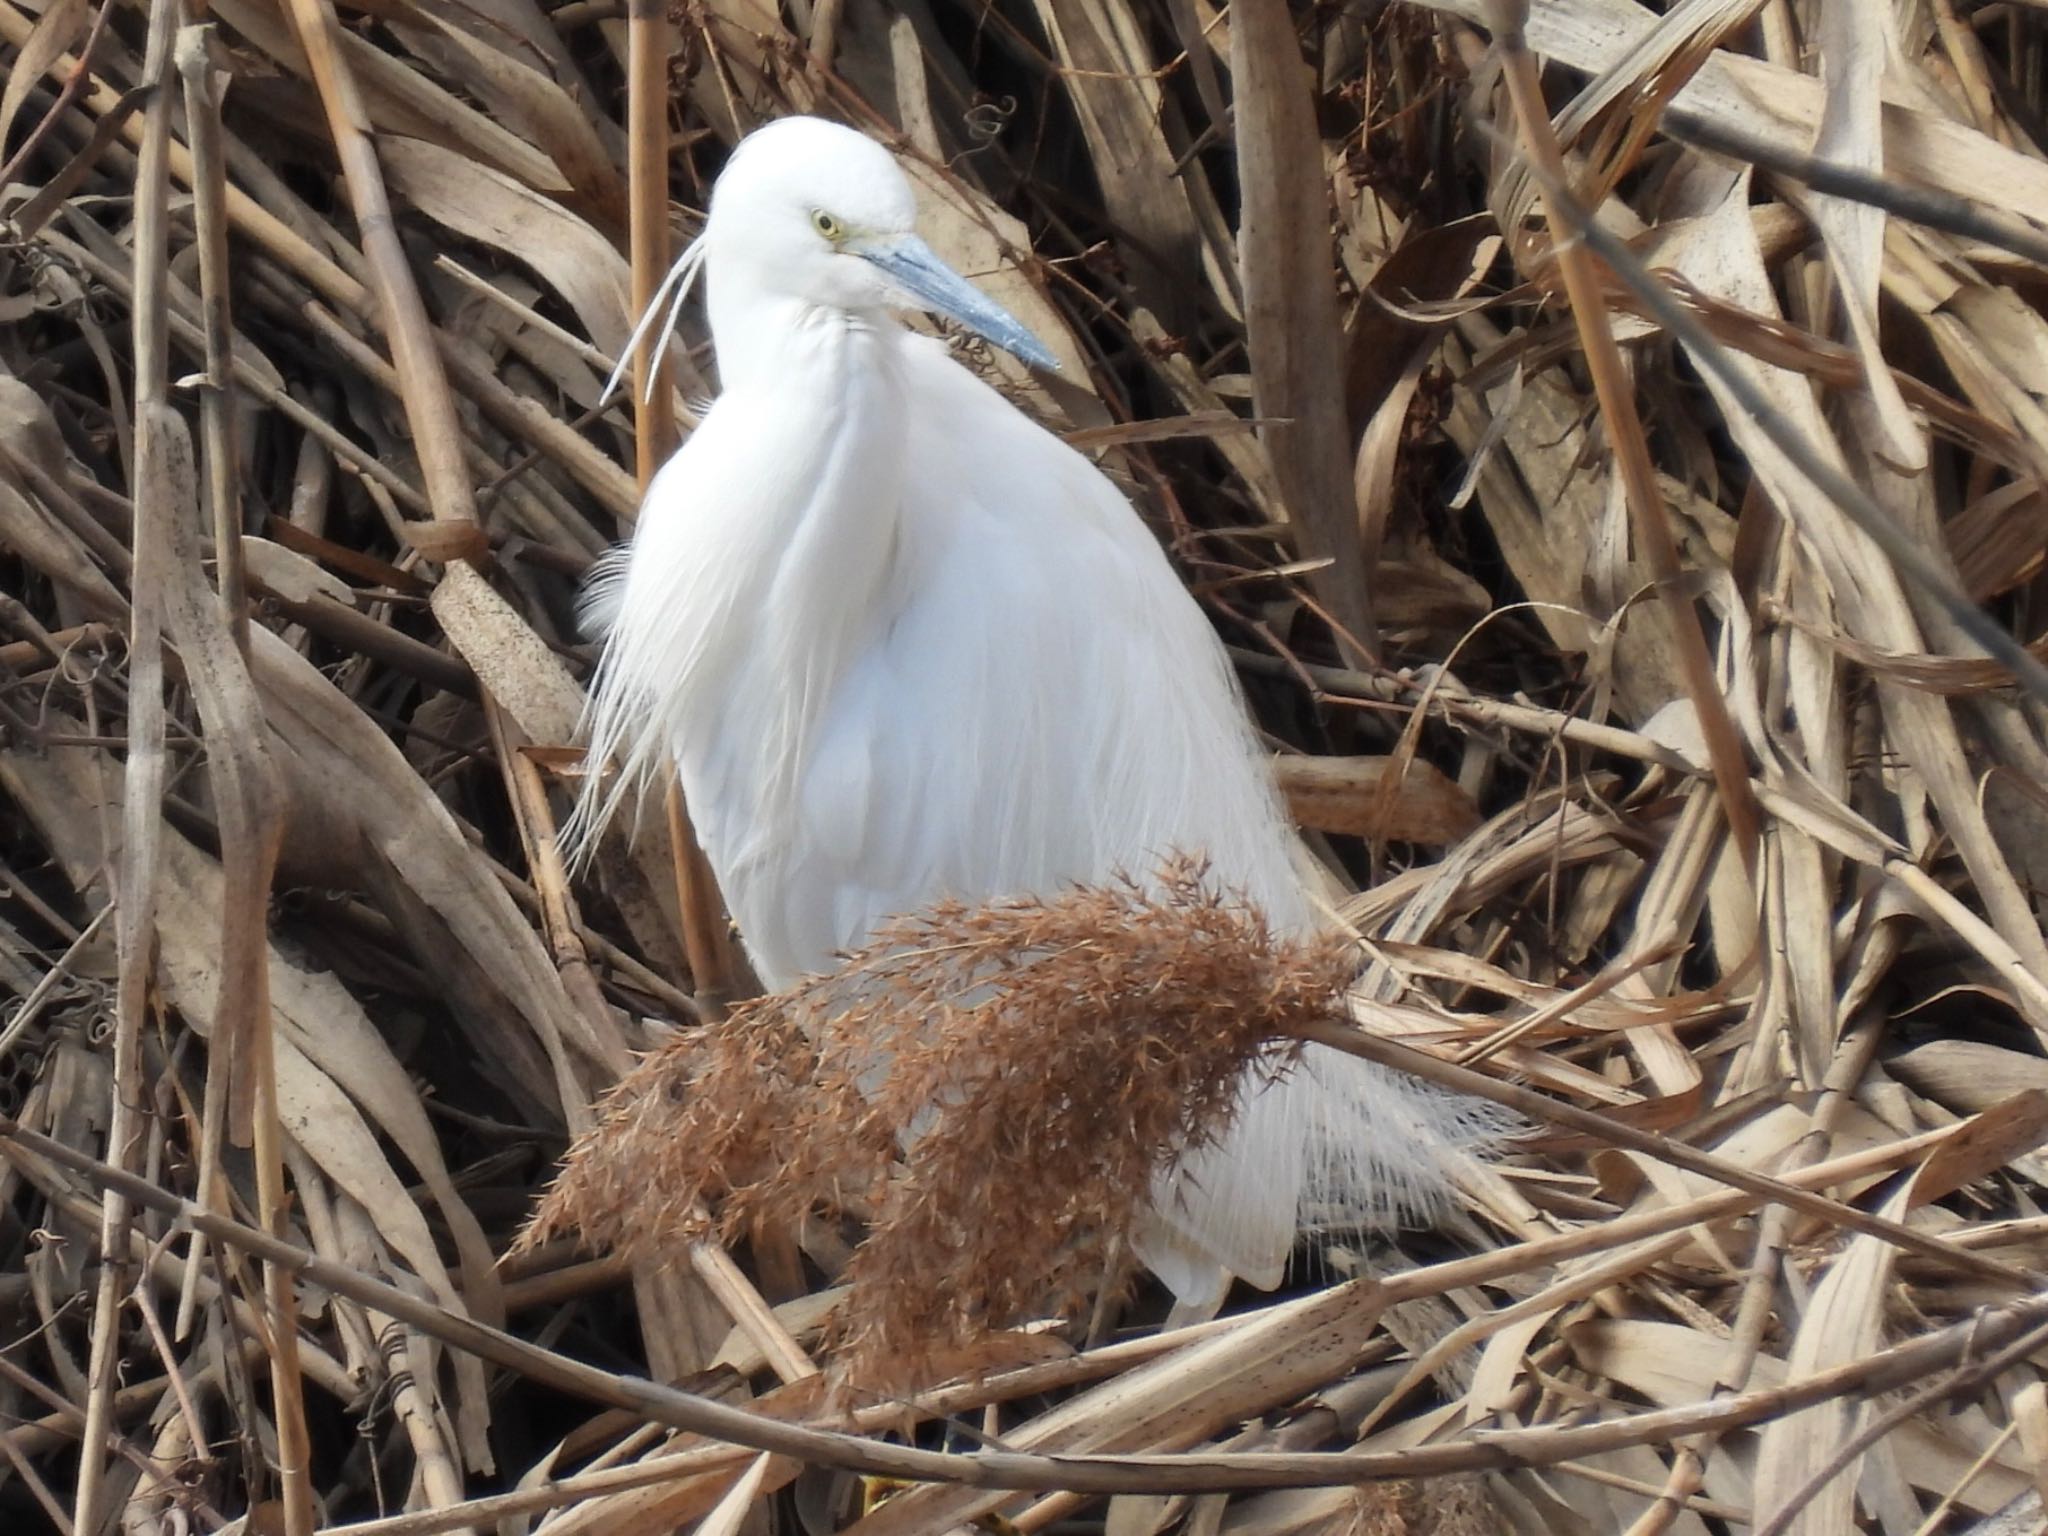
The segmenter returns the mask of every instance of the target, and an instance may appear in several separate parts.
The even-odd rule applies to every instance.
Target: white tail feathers
[[[1154,1214],[1132,1238],[1138,1257],[1175,1293],[1183,1322],[1214,1312],[1234,1274],[1265,1290],[1278,1286],[1298,1233],[1317,1226],[1385,1227],[1438,1215],[1447,1203],[1455,1163],[1499,1141],[1514,1128],[1513,1117],[1479,1101],[1449,1094],[1420,1081],[1320,1046],[1308,1046],[1291,1072],[1254,1092],[1222,1140],[1185,1156],[1155,1187]]]

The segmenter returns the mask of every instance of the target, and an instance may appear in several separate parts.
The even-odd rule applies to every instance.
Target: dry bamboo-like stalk
[[[1318,582],[1337,622],[1366,657],[1376,654],[1379,642],[1368,592],[1372,584],[1360,538],[1340,415],[1342,364],[1337,303],[1331,280],[1324,179],[1318,172],[1310,83],[1283,0],[1244,0],[1231,27],[1232,65],[1243,109],[1235,123],[1239,159],[1245,180],[1245,205],[1239,243],[1256,414],[1281,424],[1262,429],[1271,443],[1275,470],[1299,527],[1302,556],[1331,562],[1330,576]]]
[[[669,18],[656,0],[632,0],[628,10],[628,163],[633,309],[639,315],[651,304],[670,266],[669,207]],[[714,1009],[731,994],[734,975],[721,896],[677,788],[668,790],[665,811],[674,858],[678,905],[682,916],[682,935],[695,991]],[[668,355],[659,333],[650,332],[634,356],[631,374],[634,396],[636,473],[642,494],[675,447],[675,430]]]
[[[632,0],[627,13],[627,128],[633,311],[644,314],[667,273],[671,258],[669,230],[669,21],[665,9],[651,0]],[[636,473],[642,490],[674,449],[675,435],[667,349],[652,337],[635,354],[631,374],[634,404]]]
[[[349,187],[383,322],[428,495],[438,520],[472,525],[476,518],[473,490],[460,453],[461,432],[429,319],[398,236],[385,183],[368,130],[369,115],[340,46],[341,30],[332,7],[326,0],[291,0],[290,13],[318,89]]]
[[[247,651],[247,584],[244,567],[233,401],[230,395],[233,367],[226,167],[218,100],[213,88],[209,30],[202,27],[182,27],[175,46],[195,173],[194,206],[200,256],[206,343],[206,379],[201,402],[204,472],[212,521],[216,578],[223,616],[244,655]]]
[[[116,925],[119,965],[111,1072],[110,1143],[117,1167],[137,1167],[143,1143],[141,1038],[149,1006],[155,945],[154,920],[158,886],[158,826],[165,783],[165,714],[162,701],[165,567],[170,546],[168,493],[164,487],[168,374],[166,267],[171,50],[177,17],[176,0],[152,0],[144,66],[159,92],[147,111],[137,172],[133,327],[136,458],[132,482],[143,490],[133,515],[134,576],[128,638],[133,703],[128,716]],[[104,1448],[110,1428],[119,1354],[119,1311],[127,1286],[122,1264],[104,1256],[127,1253],[131,1212],[127,1201],[109,1192],[100,1227],[101,1264],[89,1338],[88,1390],[72,1516],[74,1530],[92,1531],[103,1517]]]
[[[213,523],[217,577],[223,614],[247,653],[247,585],[243,570],[236,486],[232,404],[226,393],[233,368],[224,203],[226,186],[218,113],[207,76],[210,67],[203,29],[187,26],[180,29],[174,55],[182,80],[195,174],[194,220],[199,231],[207,364],[206,393],[202,399],[202,458]],[[227,1136],[231,1065],[239,1051],[210,1064],[202,1120],[198,1200],[217,1209],[221,1205],[219,1178]],[[190,1334],[205,1257],[205,1244],[196,1237],[191,1245],[176,1318],[176,1332],[180,1339]]]
[[[138,451],[151,444],[142,500],[156,525],[154,552],[163,562],[165,620],[209,743],[209,776],[219,818],[221,863],[227,878],[218,918],[221,932],[217,1047],[210,1057],[201,1148],[218,1159],[225,1140],[252,1148],[260,1217],[267,1231],[282,1236],[289,1228],[291,1201],[284,1179],[285,1156],[268,969],[268,904],[283,826],[281,787],[267,751],[264,726],[242,646],[218,595],[210,595],[200,568],[201,488],[189,434],[161,397],[138,392]],[[288,1536],[311,1536],[315,1505],[292,1276],[272,1263],[263,1272],[283,1519]],[[223,423],[208,435],[219,505],[232,504],[228,434]],[[209,315],[208,363],[224,362],[228,320],[226,292],[216,291]],[[207,159],[206,145],[195,160],[202,183],[223,169]],[[195,1248],[187,1265],[188,1296],[204,1253]],[[200,219],[218,219],[218,205],[203,198]],[[204,1197],[220,1197],[211,1175],[200,1182]],[[217,226],[202,235],[219,239]]]

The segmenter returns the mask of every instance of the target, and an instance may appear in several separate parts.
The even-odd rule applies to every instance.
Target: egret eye
[[[814,209],[811,215],[813,226],[819,234],[828,240],[836,242],[844,235],[844,226],[838,218],[823,209]]]

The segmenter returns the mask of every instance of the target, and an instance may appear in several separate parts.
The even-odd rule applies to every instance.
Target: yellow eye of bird
[[[819,234],[830,240],[836,241],[844,234],[844,226],[838,218],[822,209],[815,209],[811,216],[814,227]]]

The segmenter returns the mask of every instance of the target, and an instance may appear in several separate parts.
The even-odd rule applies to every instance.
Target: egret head
[[[946,316],[1038,368],[1053,369],[1058,363],[1022,324],[948,268],[915,232],[916,204],[909,182],[885,148],[852,129],[810,117],[790,117],[766,126],[745,139],[715,184],[704,240],[714,270],[740,270],[758,290],[856,314],[915,308]]]

